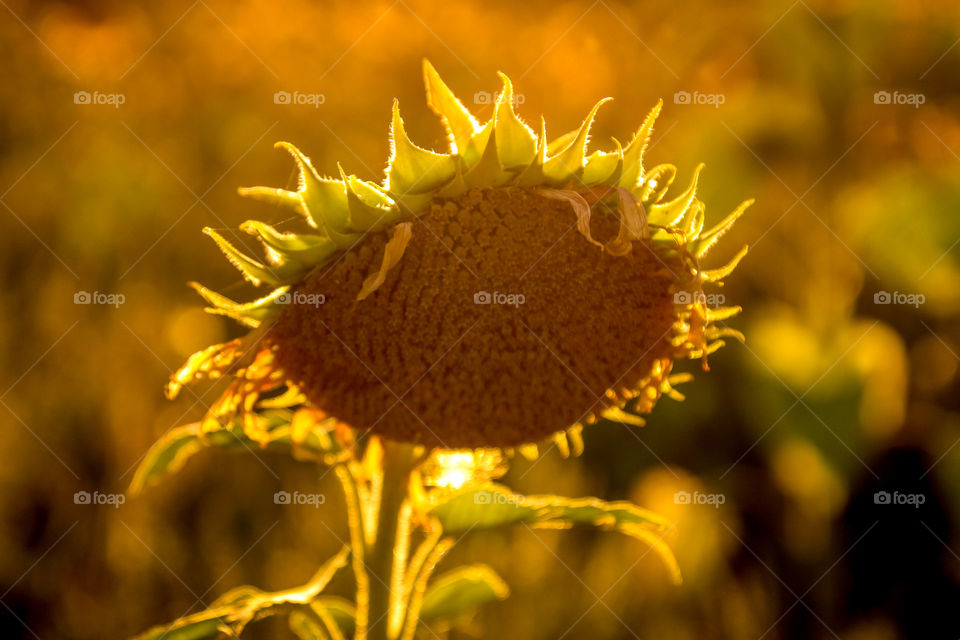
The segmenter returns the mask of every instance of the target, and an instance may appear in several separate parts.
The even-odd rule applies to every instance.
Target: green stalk
[[[394,610],[399,607],[404,607],[402,588],[409,543],[409,517],[402,517],[408,492],[410,473],[418,466],[422,457],[410,446],[385,442],[383,453],[383,481],[378,512],[376,536],[372,547],[368,547],[367,568],[370,574],[370,594],[368,640],[395,640],[399,631],[392,622],[398,614]]]

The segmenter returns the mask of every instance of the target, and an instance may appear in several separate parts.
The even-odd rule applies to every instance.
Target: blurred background
[[[0,266],[6,285],[0,289],[0,414],[4,450],[0,473],[0,636],[12,638],[120,638],[196,610],[240,583],[276,590],[303,582],[347,537],[335,484],[307,465],[269,454],[204,453],[159,486],[120,504],[76,504],[75,492],[122,495],[141,456],[169,428],[198,419],[220,387],[166,401],[161,386],[192,351],[242,333],[227,321],[206,315],[185,282],[196,279],[238,298],[249,293],[200,228],[230,229],[252,216],[283,223],[281,213],[236,196],[237,186],[293,184],[292,162],[271,143],[292,140],[325,172],[335,173],[337,160],[361,178],[379,180],[387,157],[390,102],[399,97],[409,133],[424,146],[444,147],[443,130],[424,104],[420,59],[429,57],[454,90],[485,119],[492,112],[482,93],[498,90],[497,69],[511,74],[529,122],[544,114],[554,136],[575,128],[598,97],[613,96],[592,131],[595,146],[628,139],[656,99],[666,101],[647,163],[674,162],[683,185],[699,160],[708,165],[700,183],[710,225],[748,196],[758,201],[713,256],[718,265],[747,243],[752,249],[722,293],[745,312],[729,323],[749,336],[710,357],[711,373],[684,362],[697,375],[683,403],[663,400],[642,431],[608,423],[586,430],[586,455],[563,462],[554,449],[537,462],[517,462],[507,480],[516,490],[633,500],[676,522],[669,539],[684,572],[685,584],[672,587],[659,561],[639,542],[612,534],[515,531],[473,535],[444,562],[487,561],[505,576],[514,593],[476,618],[488,638],[841,638],[958,638],[960,467],[960,5],[948,1],[807,0],[743,3],[422,1],[270,3],[263,0],[132,3],[2,0],[0,21]],[[322,508],[273,504],[280,488],[328,494]],[[288,638],[283,624],[251,627],[252,638]],[[348,571],[331,588],[350,595]]]

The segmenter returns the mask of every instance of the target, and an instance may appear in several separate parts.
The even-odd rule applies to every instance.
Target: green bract
[[[239,194],[290,209],[302,216],[311,230],[305,233],[281,232],[260,221],[247,221],[239,228],[257,237],[266,249],[264,262],[244,254],[212,229],[204,229],[252,285],[268,284],[273,292],[250,303],[237,303],[206,288],[194,285],[210,306],[209,311],[230,317],[252,328],[279,315],[290,287],[304,280],[313,269],[324,266],[363,240],[367,233],[389,229],[424,214],[435,200],[459,197],[474,187],[511,187],[542,188],[545,196],[569,199],[574,207],[587,205],[579,193],[591,193],[603,204],[621,212],[621,232],[618,240],[607,245],[613,254],[629,240],[647,238],[667,254],[677,249],[679,233],[689,254],[699,259],[751,204],[748,200],[714,228],[703,232],[704,206],[696,197],[697,181],[702,165],[697,168],[688,188],[673,200],[662,201],[677,172],[675,166],[663,164],[645,170],[642,158],[663,102],[655,105],[626,148],[614,139],[614,150],[587,152],[589,130],[598,110],[609,98],[598,101],[578,128],[549,142],[542,118],[538,134],[515,114],[513,84],[504,73],[492,118],[482,126],[451,91],[428,61],[423,62],[428,105],[441,118],[449,139],[449,152],[439,153],[419,147],[408,138],[396,100],[393,106],[391,129],[391,155],[382,185],[346,174],[338,164],[340,179],[322,177],[303,153],[287,141],[275,145],[290,153],[299,167],[297,191],[259,186],[240,189]],[[720,278],[720,272],[700,272],[704,280]],[[729,265],[731,270],[742,254]]]

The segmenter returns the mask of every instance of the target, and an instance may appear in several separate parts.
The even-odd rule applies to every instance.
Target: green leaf
[[[335,596],[323,596],[314,600],[310,606],[316,612],[321,612],[330,617],[344,636],[351,637],[354,631],[356,622],[356,609],[352,603],[343,598]]]
[[[276,592],[264,592],[254,587],[242,586],[228,592],[213,602],[207,610],[177,620],[167,625],[157,626],[138,636],[134,640],[188,640],[197,640],[216,637],[221,632],[238,637],[249,623],[275,614],[303,611],[315,600],[339,569],[346,565],[349,549],[345,547],[318,570],[308,583],[300,587]]]
[[[455,569],[441,575],[432,581],[425,594],[420,615],[420,620],[427,624],[440,621],[449,621],[471,612],[483,605],[506,599],[509,595],[509,587],[493,569],[486,565],[476,564]]]
[[[526,506],[525,496],[514,493],[504,486],[491,483],[480,489],[473,489],[456,493],[442,501],[431,509],[430,514],[438,519],[444,531],[451,534],[461,533],[470,530],[480,530],[524,522],[535,522],[538,514],[535,508]]]
[[[575,499],[552,495],[524,495],[515,493],[503,485],[491,483],[481,488],[456,493],[433,508],[430,513],[438,519],[446,533],[456,533],[474,529],[483,529],[501,526],[506,524],[557,525],[587,524],[631,534],[631,527],[643,527],[659,530],[667,530],[667,522],[651,512],[624,501],[608,502],[595,498],[583,498]]]
[[[291,630],[302,640],[331,639],[352,637],[355,628],[356,616],[356,610],[352,603],[342,598],[334,596],[322,596],[310,603],[310,611],[298,611],[291,614],[289,622]]]
[[[593,526],[610,531],[616,531],[646,542],[660,555],[675,581],[679,581],[679,572],[674,557],[662,539],[671,527],[665,520],[650,512],[626,501],[607,502],[593,497],[575,499],[552,495],[534,495],[526,496],[512,492],[506,487],[492,482],[483,486],[455,493],[443,499],[429,510],[429,515],[438,520],[445,534],[456,534],[514,524],[523,524],[530,527],[565,528],[577,525]]]
[[[299,640],[330,640],[330,636],[316,617],[308,613],[296,612],[289,615],[289,627]]]
[[[394,100],[391,131],[392,154],[388,164],[386,189],[391,193],[399,195],[424,193],[435,190],[450,180],[456,172],[457,158],[453,155],[439,154],[419,147],[411,142],[406,133],[399,111],[398,101]]]
[[[165,475],[179,471],[192,456],[206,448],[217,448],[232,452],[249,452],[261,449],[261,443],[253,441],[243,431],[239,424],[213,431],[203,432],[198,422],[170,430],[151,447],[137,468],[128,491],[134,495],[157,482]],[[295,449],[290,430],[291,411],[287,410],[262,411],[259,417],[265,421],[264,429],[269,433],[269,440],[265,445],[268,450],[293,453]],[[334,439],[329,436],[335,421],[331,418],[322,423],[297,446],[319,457],[337,453],[337,448]]]

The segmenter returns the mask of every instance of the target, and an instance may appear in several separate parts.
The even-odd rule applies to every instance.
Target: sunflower
[[[643,166],[643,155],[662,104],[656,104],[626,147],[614,139],[612,151],[586,151],[591,124],[604,99],[594,105],[578,129],[549,141],[543,119],[536,131],[515,114],[513,84],[503,73],[490,120],[482,125],[455,96],[429,62],[423,62],[428,105],[441,118],[450,142],[446,154],[422,148],[409,141],[396,101],[392,110],[391,155],[382,184],[362,180],[339,167],[339,178],[324,177],[301,151],[287,141],[276,144],[292,156],[300,172],[297,191],[265,187],[241,188],[240,194],[297,212],[306,225],[303,232],[280,231],[260,221],[246,221],[239,228],[263,243],[265,260],[246,255],[214,229],[204,229],[249,283],[270,287],[268,295],[242,304],[194,283],[212,313],[228,316],[252,329],[245,337],[195,353],[167,385],[170,398],[194,378],[230,375],[231,385],[203,419],[210,430],[237,419],[250,439],[265,440],[264,410],[280,407],[297,408],[316,419],[335,418],[344,433],[377,435],[387,440],[444,449],[523,448],[552,437],[564,452],[579,449],[582,425],[604,418],[638,426],[663,394],[683,398],[673,387],[690,376],[671,373],[677,359],[705,359],[738,331],[714,324],[738,313],[741,308],[708,306],[703,285],[720,283],[746,253],[745,247],[725,267],[701,269],[701,260],[752,202],[748,200],[716,225],[704,231],[704,206],[695,193],[702,164],[679,195],[666,197],[677,171],[672,165]]]

